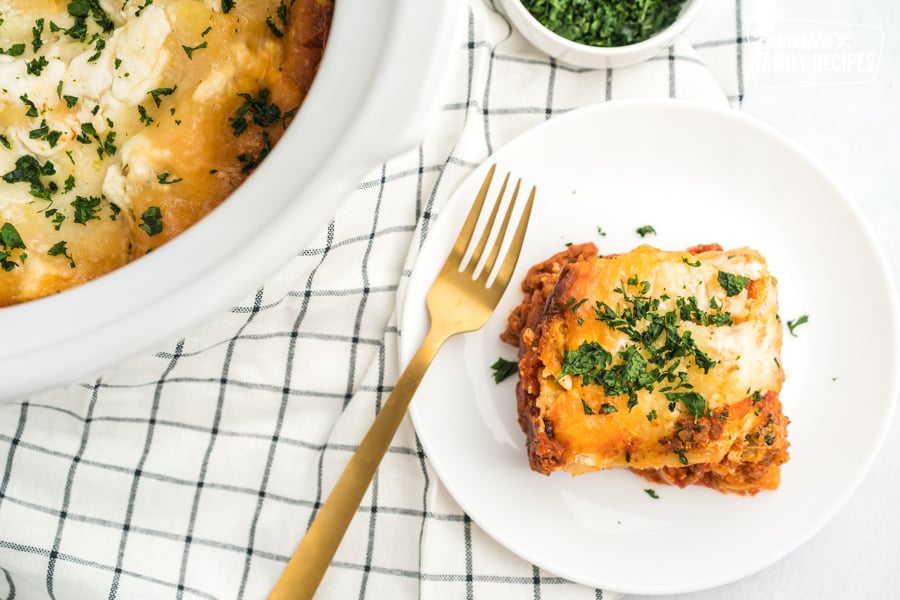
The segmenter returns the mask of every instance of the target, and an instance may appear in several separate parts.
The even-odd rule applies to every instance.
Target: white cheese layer
[[[98,195],[121,188],[113,183],[126,167],[127,154],[119,151],[124,143],[147,124],[139,120],[138,106],[154,107],[151,90],[166,86],[165,73],[171,57],[165,43],[173,31],[162,3],[134,6],[127,2],[105,0],[99,4],[115,28],[104,32],[100,22],[92,17],[85,19],[85,33],[80,40],[76,34],[77,19],[67,13],[67,3],[33,2],[25,11],[16,2],[0,0],[4,23],[0,28],[0,122],[0,175],[15,170],[17,160],[27,155],[54,166],[56,187],[63,188],[61,181],[71,175],[78,189],[56,191],[56,200],[67,204],[77,196]],[[4,186],[1,202],[19,204],[36,202],[33,190],[26,184],[17,183]],[[127,209],[128,195],[114,192],[115,202]],[[151,174],[154,168],[145,166],[144,170]]]

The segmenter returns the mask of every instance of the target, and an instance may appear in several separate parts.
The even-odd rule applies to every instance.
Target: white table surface
[[[855,198],[869,222],[888,259],[896,288],[900,290],[900,37],[892,34],[891,28],[900,24],[900,5],[893,0],[869,0],[865,2],[822,2],[818,0],[781,0],[777,8],[776,30],[790,26],[785,20],[792,19],[853,26],[870,26],[861,31],[868,35],[880,28],[883,39],[877,74],[869,83],[838,84],[842,76],[822,77],[819,84],[800,87],[757,87],[751,72],[743,110],[771,124],[812,152]],[[859,599],[875,600],[900,598],[900,468],[900,418],[895,418],[880,454],[860,487],[833,520],[808,542],[782,560],[755,575],[727,586],[703,592],[664,597],[668,600]]]

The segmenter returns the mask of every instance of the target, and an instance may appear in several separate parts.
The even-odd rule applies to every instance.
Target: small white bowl
[[[673,24],[641,42],[618,47],[598,47],[574,42],[551,31],[542,24],[528,11],[520,0],[500,0],[501,7],[518,31],[538,49],[562,62],[573,66],[591,68],[615,68],[639,63],[652,57],[671,44],[687,27],[699,12],[703,0],[686,0],[680,14]]]

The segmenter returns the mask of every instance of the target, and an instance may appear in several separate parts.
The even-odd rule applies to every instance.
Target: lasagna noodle
[[[262,1],[226,3],[191,0],[93,2],[85,15],[71,14],[69,2],[0,0],[0,151],[0,273],[0,306],[30,300],[69,288],[114,270],[176,237],[222,202],[272,149],[308,91],[323,54],[333,7],[331,0]]]
[[[723,252],[717,245],[699,246],[684,252],[666,252],[645,245],[625,254],[599,257],[592,243],[572,247],[531,268],[523,284],[524,302],[513,310],[501,339],[519,347],[518,413],[532,469],[546,475],[559,469],[575,474],[615,467],[629,468],[650,480],[678,485],[701,484],[726,492],[750,494],[779,486],[779,466],[788,460],[785,418],[778,398],[784,377],[780,361],[782,328],[777,313],[777,285],[760,253],[746,247]]]

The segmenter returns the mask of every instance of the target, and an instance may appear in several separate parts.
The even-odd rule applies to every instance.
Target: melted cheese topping
[[[223,200],[269,152],[304,97],[322,54],[333,6],[326,0],[203,2],[192,0],[102,0],[63,2],[52,0],[0,0],[0,306],[40,297],[97,277],[141,256],[184,231]]]
[[[677,470],[700,465],[695,479],[708,474],[704,484],[746,494],[777,485],[777,466],[786,460],[785,418],[777,398],[784,378],[780,361],[782,329],[778,314],[776,281],[759,252],[746,248],[727,251],[667,252],[643,245],[627,254],[574,261],[543,277],[554,281],[544,303],[540,294],[532,301],[544,307],[536,319],[533,306],[531,321],[521,332],[520,422],[528,435],[532,466],[543,473],[562,468],[574,474],[610,467],[658,470],[650,479],[680,482],[687,478]],[[522,315],[514,313],[511,325]]]

